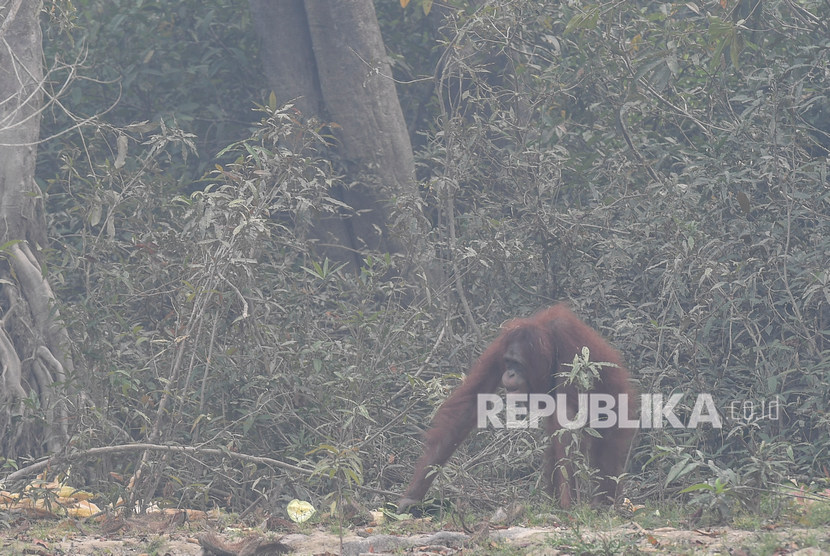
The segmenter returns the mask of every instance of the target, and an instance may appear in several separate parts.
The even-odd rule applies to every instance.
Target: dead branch
[[[153,451],[171,453],[185,453],[183,454],[222,456],[241,461],[270,466],[311,477],[315,471],[310,468],[304,468],[271,458],[262,456],[256,456],[214,448],[208,448],[193,446],[160,445],[147,443],[129,444],[98,447],[57,454],[22,468],[8,475],[4,479],[0,479],[0,484],[8,484],[20,479],[38,474],[48,467],[62,463],[71,463],[85,458],[131,452],[148,452]],[[397,493],[362,485],[356,485],[360,490],[386,496],[398,496]]]
[[[146,443],[130,444],[98,447],[56,454],[48,458],[22,468],[5,477],[4,482],[11,482],[28,476],[35,475],[51,465],[61,463],[70,463],[84,458],[130,452],[147,451],[222,456],[242,461],[271,466],[309,476],[313,474],[313,469],[307,469],[267,457],[255,456],[213,448],[207,448],[192,446],[161,445]]]

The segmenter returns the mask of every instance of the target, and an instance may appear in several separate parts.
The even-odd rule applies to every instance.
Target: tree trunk
[[[295,104],[305,117],[314,117],[335,123],[339,142],[339,154],[346,163],[347,180],[353,184],[341,192],[341,199],[355,210],[345,218],[321,222],[316,233],[323,243],[340,251],[339,260],[349,260],[359,268],[362,261],[360,254],[365,249],[406,255],[404,260],[422,268],[428,260],[425,252],[424,229],[416,183],[412,149],[371,0],[250,0],[253,19],[262,41],[262,60],[269,82],[280,102],[296,99]]]
[[[42,101],[43,57],[39,19],[42,0],[0,0],[0,94],[0,368],[0,453],[9,459],[24,455],[32,456],[59,450],[67,439],[67,408],[64,396],[66,378],[72,371],[68,335],[54,306],[54,297],[35,255],[37,248],[45,242],[45,224],[42,199],[34,178]]]

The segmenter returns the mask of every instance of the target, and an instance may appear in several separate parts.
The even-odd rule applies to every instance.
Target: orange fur
[[[581,353],[583,346],[589,347],[591,361],[612,363],[617,366],[603,366],[593,392],[615,395],[629,394],[629,418],[633,418],[634,395],[620,354],[564,305],[560,304],[541,311],[531,318],[510,320],[477,361],[463,382],[439,408],[430,430],[426,432],[424,452],[416,464],[412,480],[398,505],[400,511],[423,499],[434,478],[428,475],[430,467],[444,464],[476,424],[477,394],[497,392],[505,369],[504,355],[511,344],[517,344],[526,361],[527,369],[525,378],[530,393],[544,394],[561,392],[576,400],[574,386],[556,387],[556,374],[568,370],[563,365],[572,363],[575,354]],[[616,496],[616,482],[610,478],[622,473],[628,451],[634,435],[634,429],[609,428],[601,431],[601,438],[584,438],[585,452],[591,466],[600,469],[600,484],[598,498]],[[565,458],[568,435],[552,436],[559,427],[550,416],[545,424],[551,443],[546,452],[544,473],[548,492],[558,498],[561,507],[570,507],[575,488],[574,473],[566,466],[565,473],[558,463]]]

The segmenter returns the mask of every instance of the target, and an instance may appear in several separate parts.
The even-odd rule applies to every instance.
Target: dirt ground
[[[810,529],[799,528],[747,531],[724,528],[684,530],[668,527],[646,530],[633,521],[626,525],[605,531],[587,531],[579,528],[561,526],[539,527],[506,527],[482,526],[471,534],[453,531],[411,534],[403,533],[389,534],[372,527],[354,529],[343,538],[342,555],[379,554],[530,554],[536,556],[552,556],[562,554],[617,554],[621,553],[754,555],[759,554],[830,555],[830,528]],[[282,553],[316,555],[341,554],[340,538],[331,531],[313,527],[292,531],[262,533],[263,528],[249,529],[231,527],[210,520],[190,521],[184,516],[151,516],[115,519],[92,525],[75,520],[33,520],[23,517],[16,518],[0,531],[0,554],[61,555],[133,555],[166,556],[210,554],[237,556]],[[204,553],[202,545],[211,549]]]

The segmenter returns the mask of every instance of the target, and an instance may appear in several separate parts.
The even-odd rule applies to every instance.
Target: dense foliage
[[[316,476],[357,478],[382,488],[400,489],[417,449],[413,436],[503,320],[563,299],[623,350],[643,392],[711,394],[722,411],[733,401],[780,402],[780,419],[725,419],[723,429],[663,429],[641,433],[633,458],[631,492],[640,497],[664,497],[701,481],[727,481],[734,500],[743,501],[792,477],[802,483],[826,479],[830,432],[830,183],[827,176],[830,141],[830,12],[826,3],[782,0],[684,3],[499,1],[444,19],[440,33],[422,17],[381,17],[384,35],[402,68],[418,74],[422,60],[405,65],[408,53],[435,60],[438,93],[425,100],[422,82],[398,86],[411,123],[424,133],[418,157],[433,246],[448,280],[423,297],[414,296],[383,253],[367,254],[365,267],[356,277],[315,256],[305,232],[313,218],[337,208],[328,193],[338,179],[326,157],[323,129],[300,124],[261,89],[243,2],[84,2],[78,3],[75,48],[88,50],[82,73],[98,81],[77,81],[65,105],[77,115],[100,113],[113,97],[105,81],[118,78],[122,99],[112,111],[41,149],[39,178],[47,193],[53,248],[50,268],[73,339],[79,377],[89,395],[77,413],[75,447],[145,441],[209,446],[318,466]],[[153,455],[140,496],[144,502],[218,499],[242,509],[261,492],[273,500],[290,499],[315,483],[259,465]],[[487,431],[478,435],[468,456],[454,459],[483,480],[463,491],[495,499],[531,488],[542,439],[539,434]],[[139,457],[90,461],[89,480],[110,481],[107,471],[135,472]],[[262,121],[249,132],[239,123],[256,103]],[[68,52],[66,35],[51,33],[53,52]],[[689,397],[676,412],[687,417]],[[439,481],[448,494],[460,487]],[[123,126],[148,119],[154,126]],[[59,115],[51,129],[67,125]]]
[[[743,4],[552,4],[513,2],[485,8],[460,24],[453,52],[464,53],[447,66],[443,78],[448,91],[459,82],[472,92],[459,107],[466,116],[448,119],[424,160],[434,171],[435,192],[454,198],[459,239],[453,254],[464,272],[465,292],[476,313],[495,323],[512,309],[522,313],[549,300],[567,298],[624,349],[645,393],[710,393],[727,417],[723,430],[657,430],[643,435],[634,460],[649,491],[665,494],[694,477],[727,480],[741,496],[791,477],[826,477],[828,388],[828,325],[830,318],[827,155],[829,146],[827,5],[756,2],[748,14]],[[755,403],[754,419],[727,415],[733,401]],[[780,402],[780,419],[758,418],[763,403]],[[509,71],[496,75],[491,70],[495,59]]]

